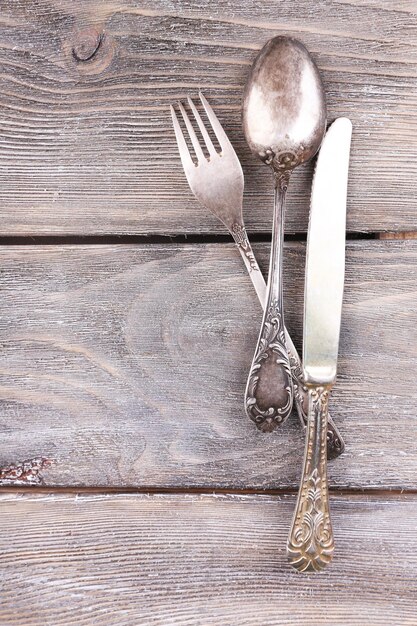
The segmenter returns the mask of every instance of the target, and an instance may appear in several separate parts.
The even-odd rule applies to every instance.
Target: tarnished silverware
[[[244,179],[240,163],[234,150],[221,125],[204,95],[200,92],[200,98],[212,127],[219,141],[222,151],[221,155],[215,150],[202,120],[192,100],[188,98],[188,103],[210,153],[210,161],[205,157],[186,111],[182,105],[178,105],[182,115],[198,160],[196,166],[191,156],[174,107],[171,106],[172,119],[181,159],[185,173],[191,189],[200,202],[214,214],[227,228],[235,241],[253,284],[261,304],[264,309],[267,293],[265,281],[258,265],[246,232],[242,214]],[[302,366],[299,356],[289,335],[285,329],[286,338],[295,390],[295,402],[301,422],[305,426],[307,422],[308,393],[304,383]],[[340,434],[333,422],[329,419],[328,436],[328,459],[335,458],[343,452],[344,444]],[[219,172],[219,178],[215,178]]]
[[[262,49],[255,60],[247,81],[243,105],[243,124],[246,140],[252,152],[273,169],[275,190],[274,211],[267,298],[263,320],[248,380],[245,397],[245,404],[248,415],[263,430],[272,430],[281,425],[289,416],[293,402],[293,387],[289,357],[285,340],[282,283],[282,261],[284,234],[284,206],[287,187],[293,169],[311,159],[318,150],[326,130],[326,108],[323,87],[317,67],[305,47],[293,38],[279,36],[270,40]]]
[[[224,224],[234,239],[260,299],[264,297],[264,287],[265,283],[256,260],[246,232],[242,214],[244,179],[242,169],[237,156],[225,132],[204,95],[200,92],[199,96],[211,125],[221,147],[221,153],[217,152],[206,129],[199,113],[190,97],[186,98],[205,143],[210,156],[206,158],[188,115],[182,103],[178,102],[178,107],[181,113],[197,159],[197,164],[195,164],[190,153],[174,107],[170,107],[175,134],[184,171],[191,189],[196,198]]]
[[[339,118],[331,126],[326,136],[319,154],[312,190],[310,218],[307,243],[305,287],[303,356],[304,376],[308,391],[308,420],[303,470],[295,512],[287,546],[290,563],[300,571],[317,571],[325,567],[332,559],[334,548],[333,532],[330,516],[327,474],[326,441],[329,393],[335,381],[341,319],[344,278],[347,181],[352,124],[347,118]]]

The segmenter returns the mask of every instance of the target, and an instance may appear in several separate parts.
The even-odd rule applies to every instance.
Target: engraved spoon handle
[[[309,403],[305,453],[302,476],[293,520],[287,544],[287,552],[290,564],[301,572],[318,571],[324,568],[332,559],[334,548],[334,542],[329,507],[329,501],[327,473],[326,436],[327,428],[329,387],[315,386],[308,388]]]
[[[261,431],[270,432],[283,423],[291,413],[293,402],[293,385],[289,358],[285,338],[284,323],[282,279],[282,261],[284,230],[284,213],[285,195],[289,178],[289,174],[276,177],[271,250],[266,302],[263,319],[257,345],[249,374],[245,395],[245,407],[248,415]]]
[[[264,311],[267,295],[267,287],[262,273],[260,269],[243,223],[235,223],[229,230],[232,235],[246,267],[262,307]],[[291,372],[293,378],[295,403],[300,420],[305,428],[307,424],[308,398],[308,391],[305,384],[301,360],[288,332],[285,327],[285,338],[289,356]],[[343,453],[345,446],[344,442],[336,426],[329,415],[328,420],[327,443],[327,455],[329,460],[336,458]]]

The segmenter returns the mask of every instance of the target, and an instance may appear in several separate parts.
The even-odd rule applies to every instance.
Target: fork
[[[191,98],[187,96],[187,101],[204,141],[209,157],[205,155],[190,119],[182,103],[178,101],[178,107],[183,119],[198,163],[194,163],[174,107],[170,106],[171,114],[182,165],[192,192],[202,205],[208,209],[226,226],[233,238],[241,255],[261,304],[264,309],[267,295],[266,284],[252,249],[246,230],[242,214],[244,179],[240,162],[225,132],[204,95],[199,91],[200,99],[221,149],[220,154],[216,149],[197,109]],[[307,423],[308,392],[304,381],[301,360],[286,329],[285,335],[294,385],[294,394],[297,411],[304,428]],[[327,454],[329,459],[336,458],[344,451],[344,443],[333,421],[329,419],[327,437]],[[261,430],[268,430],[262,416],[256,424]]]

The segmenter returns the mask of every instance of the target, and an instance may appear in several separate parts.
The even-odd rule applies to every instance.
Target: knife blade
[[[346,205],[349,156],[352,127],[350,120],[346,118],[339,118],[332,124],[327,133],[318,157],[312,188],[309,231],[307,243],[304,312],[303,362],[307,383],[331,384],[335,380],[339,338],[344,279],[346,215]]]
[[[331,561],[334,550],[333,530],[330,517],[327,472],[326,441],[329,393],[336,377],[344,279],[347,184],[352,124],[348,118],[338,118],[329,129],[324,140],[318,157],[312,188],[310,219],[307,242],[304,311],[303,367],[305,380],[308,390],[308,408],[306,442],[302,476],[292,525],[287,544],[287,553],[291,565],[298,570],[304,572],[321,570]]]

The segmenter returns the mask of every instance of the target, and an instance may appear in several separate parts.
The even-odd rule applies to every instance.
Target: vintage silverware
[[[260,299],[264,298],[264,287],[265,283],[256,260],[246,232],[242,214],[244,179],[241,165],[231,143],[204,95],[200,92],[199,96],[211,125],[221,147],[221,153],[217,152],[206,129],[199,113],[192,100],[188,97],[188,103],[203,138],[210,157],[206,158],[203,152],[196,134],[184,106],[179,101],[178,106],[181,113],[195,152],[197,163],[195,164],[190,153],[174,107],[170,107],[174,129],[182,163],[189,185],[195,197],[219,219],[226,227],[234,239]]]
[[[214,149],[202,120],[190,98],[188,102],[204,139],[208,137],[211,157],[209,162],[199,151],[198,167],[194,164],[190,154],[174,108],[171,106],[172,119],[182,162],[187,179],[194,194],[213,214],[225,224],[236,243],[263,308],[265,307],[267,291],[265,281],[258,265],[247,235],[242,214],[243,191],[244,185],[243,173],[237,156],[221,125],[205,97],[200,92],[200,97],[214,131],[222,146],[222,158]],[[295,402],[302,424],[306,427],[307,419],[306,410],[308,402],[307,390],[304,384],[302,365],[299,356],[289,335],[285,329],[295,390]],[[339,432],[329,417],[328,438],[328,459],[336,458],[344,451],[344,443]],[[213,172],[222,164],[221,191],[213,189],[212,182]],[[180,109],[189,132],[192,142],[198,141],[184,108],[181,104]],[[234,202],[229,202],[226,208],[221,195],[232,196]]]
[[[335,380],[341,319],[344,278],[347,181],[352,124],[348,118],[339,118],[331,126],[326,136],[319,154],[312,190],[310,219],[307,244],[305,288],[303,358],[305,382],[308,388],[308,420],[303,470],[295,512],[287,547],[290,563],[300,571],[317,571],[325,567],[332,559],[334,544],[329,508],[326,450],[326,440],[329,392]]]
[[[322,142],[326,127],[326,108],[323,87],[317,67],[305,47],[295,39],[280,36],[272,39],[265,45],[255,60],[247,81],[243,105],[243,124],[245,136],[251,151],[272,168],[275,182],[275,196],[272,241],[266,305],[260,333],[246,388],[245,405],[248,415],[262,431],[271,431],[283,423],[290,414],[293,402],[293,386],[290,361],[285,339],[282,285],[282,257],[284,233],[284,205],[287,186],[293,169],[313,157]]]

